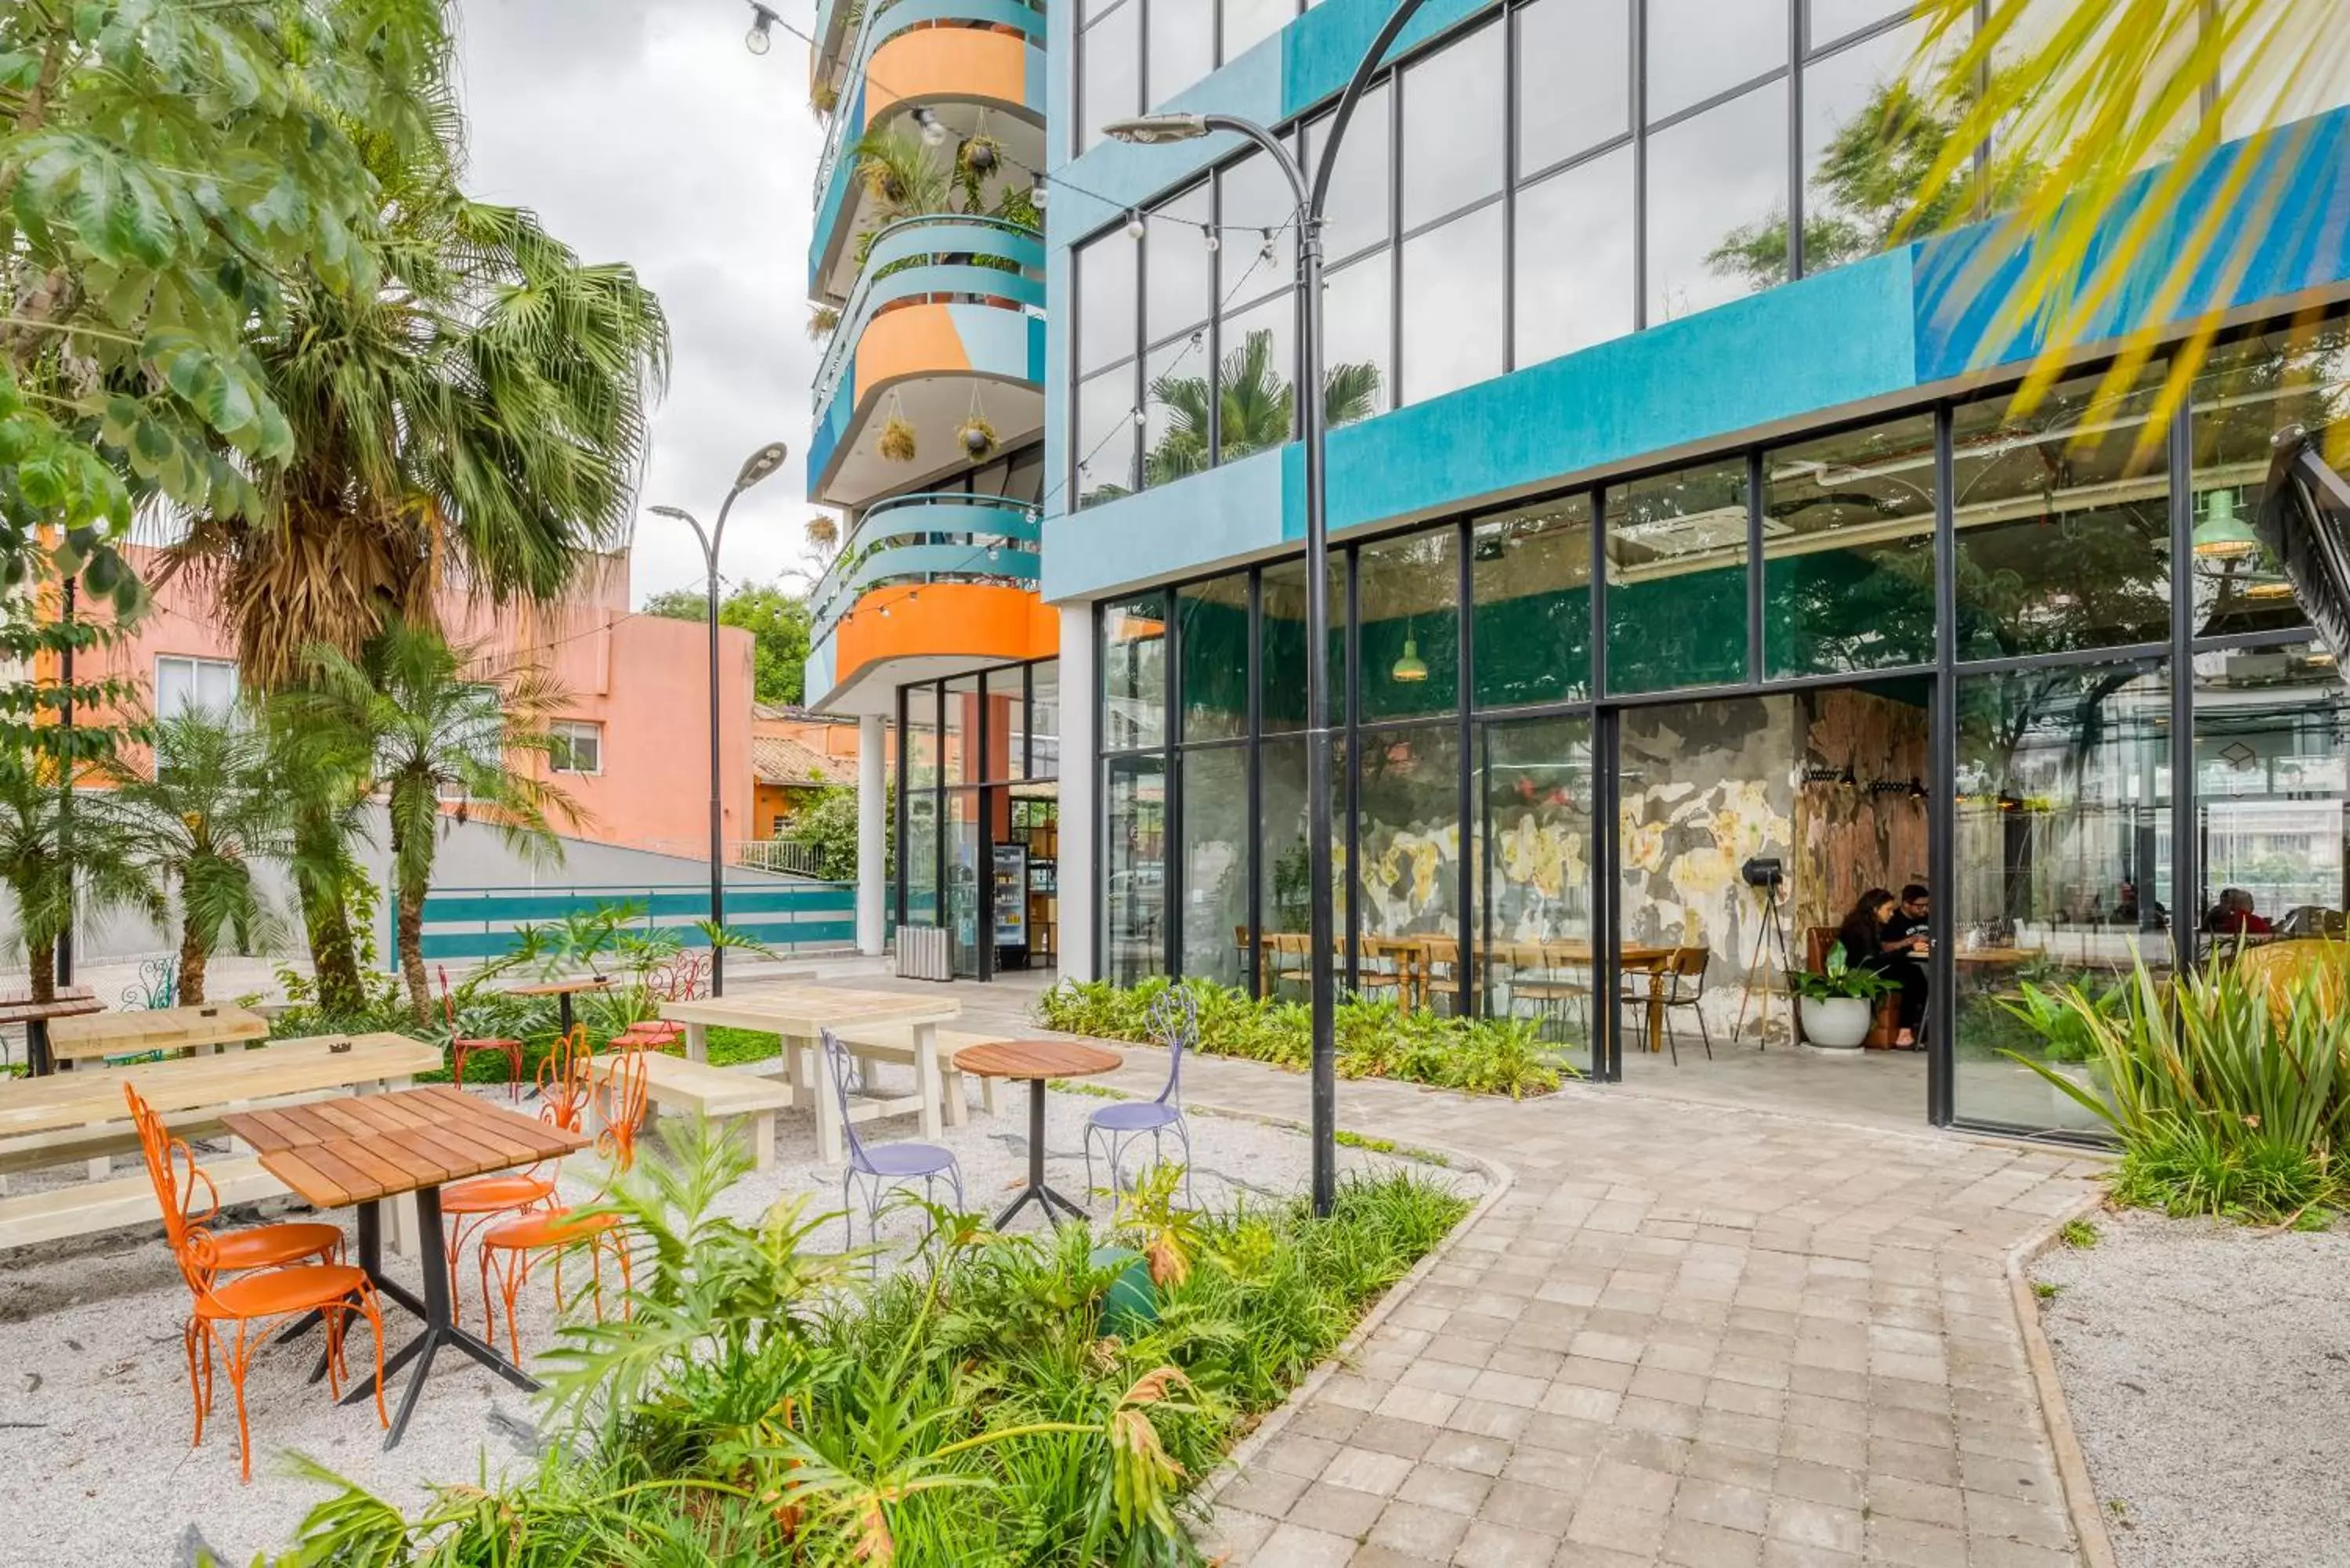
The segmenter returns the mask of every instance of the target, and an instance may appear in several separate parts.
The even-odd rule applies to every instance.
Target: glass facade
[[[2118,389],[2095,373],[2060,381],[2023,413],[2006,387],[1331,546],[1334,897],[1343,985],[1432,1009],[1523,1018],[1577,1064],[1617,1076],[1640,1007],[1605,1025],[1609,988],[1696,956],[1690,981],[1721,980],[1726,953],[1690,947],[1703,898],[1744,906],[1737,870],[1747,855],[1846,856],[1866,879],[1820,894],[1794,918],[1827,931],[1861,885],[1930,878],[1937,888],[1922,1112],[1970,1124],[2083,1132],[2092,1118],[2007,1053],[2039,1049],[2009,1008],[2023,984],[2106,983],[2140,959],[2158,971],[2204,950],[2214,911],[2252,909],[2287,934],[2339,932],[2350,900],[2350,696],[2250,528],[2266,473],[2268,431],[2300,423],[2338,461],[2350,460],[2350,329],[2340,319],[2222,340],[2176,416],[2148,417],[2165,365]],[[1173,971],[1296,997],[1307,974],[1304,563],[1294,556],[1101,606],[1104,972],[1127,980]],[[1751,763],[1752,785],[1684,767],[1698,756]]]

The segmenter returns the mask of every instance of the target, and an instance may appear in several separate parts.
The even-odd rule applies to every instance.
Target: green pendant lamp
[[[1427,663],[1418,655],[1416,638],[1408,635],[1401,655],[1391,667],[1390,675],[1392,680],[1400,683],[1423,683],[1429,677],[1430,671]]]
[[[2199,559],[2226,560],[2240,559],[2256,554],[2261,548],[2260,537],[2238,513],[2238,493],[2233,488],[2212,491],[2205,497],[2204,515],[2193,530],[2192,553]]]

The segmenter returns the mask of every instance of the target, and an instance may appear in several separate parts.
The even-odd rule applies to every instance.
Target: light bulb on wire
[[[1218,252],[1221,247],[1221,241],[1211,225],[1203,223],[1201,227],[1205,248],[1211,254]]]
[[[1125,227],[1125,232],[1129,238],[1139,242],[1145,237],[1146,224],[1139,210],[1131,211]]]
[[[772,47],[771,28],[779,18],[777,13],[754,0],[752,6],[754,16],[753,24],[744,39],[746,50],[754,56],[765,56]]]
[[[914,110],[913,119],[920,129],[922,139],[927,145],[936,147],[942,145],[949,136],[948,128],[930,108],[922,107]]]

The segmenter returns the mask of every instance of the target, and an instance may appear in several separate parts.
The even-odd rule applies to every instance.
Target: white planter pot
[[[1811,1044],[1823,1049],[1856,1051],[1862,1046],[1873,1025],[1874,1007],[1867,1000],[1851,997],[1819,999],[1806,997],[1799,1000],[1805,1040]]]

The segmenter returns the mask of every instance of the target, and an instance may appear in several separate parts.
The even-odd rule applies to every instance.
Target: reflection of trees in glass
[[[1809,180],[1804,231],[1804,270],[1818,273],[1886,250],[1907,218],[1907,234],[1913,237],[1959,227],[1982,211],[2002,211],[2015,204],[2039,178],[2039,166],[2025,157],[1993,161],[1981,180],[1952,180],[1919,200],[1970,95],[1962,94],[1941,112],[1898,77],[1874,91],[1866,104],[1834,133]],[[1733,228],[1706,259],[1717,275],[1742,276],[1758,291],[1789,276],[1789,224],[1782,211],[1765,221]]]
[[[1269,329],[1248,331],[1241,346],[1225,356],[1216,376],[1215,398],[1222,422],[1222,453],[1227,459],[1284,444],[1295,427],[1295,388],[1274,369],[1274,335]],[[1170,375],[1156,378],[1149,388],[1151,401],[1168,410],[1169,426],[1145,456],[1145,483],[1155,486],[1208,467],[1211,395],[1207,377]],[[1382,379],[1377,365],[1351,362],[1329,368],[1325,383],[1326,422],[1332,428],[1363,419],[1376,410]]]

